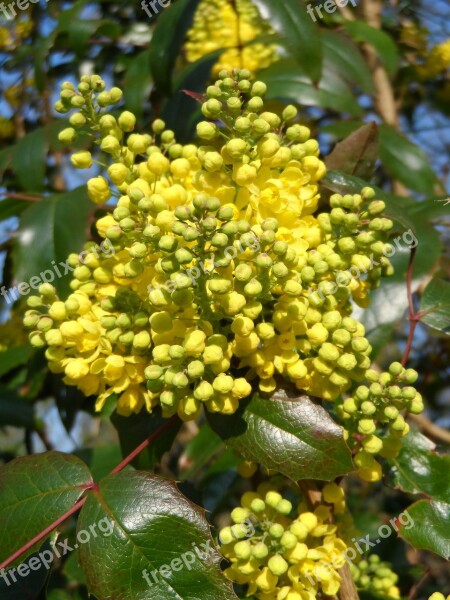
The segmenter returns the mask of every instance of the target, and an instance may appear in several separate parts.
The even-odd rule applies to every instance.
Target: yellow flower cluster
[[[422,412],[424,407],[422,397],[412,385],[418,378],[417,372],[412,369],[405,369],[398,361],[391,364],[388,372],[380,373],[370,369],[366,373],[366,379],[369,385],[359,385],[352,396],[339,402],[337,409],[337,413],[344,423],[347,436],[354,435],[348,440],[354,451],[354,461],[358,468],[358,473],[361,478],[367,481],[377,481],[381,479],[382,473],[381,465],[374,458],[378,454],[385,458],[396,458],[401,448],[401,440],[409,431],[409,426],[401,412],[406,410],[414,414]]]
[[[428,54],[424,64],[417,67],[417,71],[422,79],[431,79],[441,74],[450,67],[450,39],[434,47]]]
[[[8,26],[4,26],[0,27],[0,50],[3,51],[10,52],[14,50],[22,43],[24,39],[28,37],[34,29],[33,20],[27,19],[26,20],[14,21]]]
[[[276,45],[254,42],[255,38],[272,33],[270,26],[261,17],[255,5],[249,0],[202,0],[198,6],[194,18],[194,23],[187,35],[186,50],[186,57],[189,62],[194,62],[206,55],[217,50],[226,49],[212,69],[215,76],[223,69],[231,70],[236,67],[248,69],[253,72],[266,68],[277,59]]]
[[[14,124],[11,119],[1,116],[0,117],[0,139],[6,139],[10,138],[14,135],[15,129]]]
[[[450,595],[445,596],[445,595],[439,592],[435,592],[427,599],[430,600],[450,600]]]
[[[231,514],[234,525],[221,530],[219,536],[222,545],[221,552],[232,564],[224,573],[234,582],[248,586],[248,595],[252,595],[259,600],[313,600],[321,593],[332,597],[339,591],[341,579],[338,570],[344,566],[346,545],[337,535],[337,526],[331,522],[331,507],[324,503],[320,505],[313,511],[309,511],[305,504],[299,503],[295,513],[292,503],[284,497],[269,483],[262,483],[256,492],[248,492],[243,495],[240,507],[234,509]],[[343,502],[343,492],[337,493],[335,484],[331,484],[327,492],[337,505]],[[248,538],[249,523],[255,532]]]
[[[366,560],[362,560],[356,565],[351,563],[350,568],[352,577],[358,589],[364,590],[370,592],[374,592],[382,597],[397,599],[401,597],[400,591],[396,584],[399,578],[397,574],[393,572],[388,563],[380,561],[380,556],[373,554]],[[440,598],[434,598],[431,600],[441,600]],[[445,600],[443,596],[442,600]]]
[[[69,119],[70,127],[62,131],[59,138],[70,145],[78,135],[78,129],[88,125],[110,165],[107,174],[88,180],[88,195],[95,204],[103,204],[113,196],[119,197],[113,212],[97,221],[98,234],[113,252],[97,253],[90,242],[81,257],[74,255],[69,258],[73,270],[72,295],[63,303],[48,284],[40,288],[41,298],[31,298],[27,320],[33,345],[45,347],[51,370],[64,374],[67,385],[75,385],[87,395],[96,394],[98,411],[112,394],[118,394],[118,412],[128,414],[160,404],[166,417],[177,412],[184,419],[194,419],[204,406],[210,411],[231,414],[252,391],[252,382],[263,392],[273,392],[278,376],[317,397],[332,401],[363,378],[370,365],[370,347],[362,325],[350,316],[352,297],[362,302],[365,294],[391,266],[388,261],[373,269],[368,254],[382,254],[391,221],[380,216],[385,204],[375,199],[373,190],[365,188],[360,195],[332,196],[330,213],[316,214],[319,199],[318,182],[326,171],[308,128],[296,122],[297,109],[288,105],[280,115],[264,110],[265,83],[249,81],[250,72],[242,70],[231,73],[223,72],[209,89],[201,111],[210,120],[199,123],[197,131],[203,145],[181,145],[160,119],[153,122],[151,133],[135,134],[136,116],[125,110],[115,117],[103,110],[120,102],[123,93],[117,87],[107,91],[100,76],[84,76],[77,88],[65,82],[56,109],[63,114],[78,109]],[[333,283],[356,260],[366,266],[367,280]],[[79,169],[90,168],[94,159],[89,150],[73,153],[72,164]]]

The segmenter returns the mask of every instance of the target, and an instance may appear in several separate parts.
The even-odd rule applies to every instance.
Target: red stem
[[[417,324],[420,319],[420,313],[416,313],[414,307],[412,287],[414,263],[416,252],[416,247],[410,249],[411,250],[407,274],[407,278],[406,282],[409,312],[410,329],[406,346],[401,363],[405,366],[408,360],[412,347],[415,331]]]
[[[37,534],[33,539],[28,542],[2,563],[0,565],[0,571],[6,568],[18,558],[49,534],[67,519],[79,510],[83,506],[87,499],[87,497],[85,497],[80,500],[70,509],[44,530]]]
[[[2,563],[0,565],[0,571],[6,568],[12,563],[36,544],[47,536],[67,519],[81,509],[87,499],[87,495],[74,504],[75,505],[45,529],[38,534]],[[178,416],[174,415],[143,442],[133,451],[118,465],[111,471],[110,475],[118,473],[131,463],[133,459],[137,456],[165,431],[174,425],[178,420]],[[97,484],[93,483],[86,487],[86,489],[95,489]]]
[[[118,465],[111,471],[110,475],[120,472],[122,470],[131,463],[133,459],[137,456],[165,431],[174,425],[178,420],[178,416],[174,415],[150,436],[143,442],[130,454]]]

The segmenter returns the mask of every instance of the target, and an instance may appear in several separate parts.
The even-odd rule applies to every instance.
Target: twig
[[[30,202],[38,202],[42,200],[42,196],[34,196],[26,194],[21,194],[9,192],[6,192],[5,195],[4,199],[12,198],[13,199]]]
[[[70,509],[45,529],[38,534],[31,540],[28,542],[2,563],[0,565],[0,571],[6,568],[18,558],[47,536],[67,519],[79,510],[83,506],[87,499],[87,497],[85,497],[80,500]],[[86,489],[90,489],[88,486]]]
[[[405,366],[410,354],[414,337],[415,330],[420,319],[420,314],[415,312],[413,298],[412,286],[414,262],[416,251],[416,247],[412,247],[410,255],[407,273],[407,278],[406,282],[408,302],[409,314],[408,318],[410,322],[410,329],[406,346],[402,360],[402,365]]]
[[[173,426],[179,419],[177,415],[175,415],[172,417],[143,442],[130,454],[118,465],[111,471],[110,475],[120,472],[122,470],[132,462],[136,456],[137,456],[165,431]]]
[[[408,414],[409,418],[415,422],[416,422],[420,429],[426,433],[431,437],[435,439],[443,442],[450,445],[450,432],[442,428],[435,424],[423,415]]]

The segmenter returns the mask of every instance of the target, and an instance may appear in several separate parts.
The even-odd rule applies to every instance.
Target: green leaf
[[[49,571],[39,558],[39,551],[29,557],[26,562],[30,560],[34,557],[38,558],[39,564],[35,570],[30,569],[25,577],[20,577],[17,573],[9,574],[6,572],[4,577],[0,577],[0,596],[2,600],[36,600],[40,591],[43,587],[49,575]],[[51,547],[48,541],[39,550],[41,551],[50,550]],[[14,575],[16,582],[11,576]],[[34,563],[36,568],[36,560]]]
[[[420,305],[420,320],[432,328],[450,335],[450,282],[436,278],[431,280],[424,291]]]
[[[18,394],[0,384],[0,427],[7,425],[18,427],[31,428],[34,424],[34,415],[33,406],[25,399],[19,396]]]
[[[415,548],[429,550],[448,560],[450,557],[450,504],[425,500],[421,500],[408,507],[407,511],[413,523],[412,527],[408,524],[399,526],[399,533],[401,537]]]
[[[187,142],[191,141],[195,134],[195,126],[203,117],[200,109],[200,105],[193,97],[186,93],[186,91],[203,94],[207,83],[209,80],[212,67],[221,53],[221,51],[215,51],[198,60],[181,71],[174,84],[174,92],[171,98],[167,100],[164,104],[161,116],[169,128],[175,131],[177,140],[181,142]]]
[[[122,453],[124,457],[128,455],[140,444],[167,422],[167,419],[162,417],[160,407],[154,409],[151,414],[146,411],[128,416],[122,416],[115,412],[111,417],[111,422],[118,432]],[[132,463],[135,468],[142,469],[152,469],[160,460],[164,453],[170,449],[182,423],[179,421],[162,435],[155,439],[149,447],[138,455]]]
[[[43,189],[46,171],[46,157],[48,149],[48,143],[45,128],[39,128],[34,131],[21,138],[14,147],[12,162],[12,167],[23,190],[38,192]]]
[[[232,416],[208,413],[208,418],[213,430],[217,432],[229,447],[239,453],[247,460],[255,461],[268,469],[273,469],[296,481],[302,479],[332,480],[339,476],[349,472],[353,469],[350,451],[343,439],[343,430],[333,421],[324,408],[316,404],[306,395],[290,399],[282,390],[269,398],[262,398],[256,394],[250,399],[241,403],[239,410]]]
[[[389,174],[394,178],[402,182],[408,189],[412,189],[420,193],[432,195],[437,180],[434,172],[428,160],[424,151],[409,140],[405,136],[390,125],[383,124],[379,126],[380,140],[380,156],[384,167]]]
[[[11,198],[6,197],[6,198],[0,201],[0,221],[13,217],[19,216],[24,210],[28,208],[29,204],[25,201],[21,201]]]
[[[394,76],[398,68],[400,58],[396,44],[389,34],[384,31],[375,28],[362,21],[355,21],[351,22],[345,21],[344,28],[355,41],[359,42],[368,43],[375,48],[389,75]]]
[[[358,47],[350,40],[346,37],[338,33],[326,30],[322,30],[322,35],[324,54],[324,60],[326,65],[335,70],[346,82],[359,88],[366,93],[371,94],[375,91],[372,77],[369,68]]]
[[[135,56],[127,59],[125,63],[126,67],[124,81],[124,97],[127,109],[134,113],[137,116],[142,116],[144,106],[149,96],[149,90],[151,81],[150,62],[151,53],[148,49]]]
[[[307,75],[291,60],[280,60],[267,69],[260,72],[257,77],[268,85],[267,99],[281,99],[307,106],[316,106],[329,109],[358,117],[364,114],[352,91],[342,79],[330,69],[324,67],[322,79],[318,85],[311,84]]]
[[[177,2],[168,7],[160,15],[153,33],[149,48],[150,52],[150,67],[158,91],[167,96],[171,95],[172,81],[172,73],[181,48],[185,40],[186,34],[192,23],[193,17],[200,0],[177,0]]]
[[[97,481],[108,474],[119,464],[122,459],[122,455],[119,447],[116,443],[78,450],[75,454],[80,458],[88,465],[94,480]]]
[[[32,205],[23,213],[13,253],[13,259],[15,266],[15,281],[30,283],[31,278],[42,278],[43,271],[49,272],[45,277],[49,279],[54,278],[53,284],[62,295],[69,290],[70,272],[64,276],[66,268],[58,263],[66,261],[69,254],[81,250],[87,234],[86,227],[93,205],[88,199],[85,185],[72,191],[47,197],[40,202]],[[39,285],[36,280],[36,286],[32,286],[35,290]]]
[[[224,448],[224,444],[221,438],[211,430],[207,423],[204,423],[193,439],[186,447],[185,452],[188,460],[192,465],[182,473],[183,479],[190,480],[204,466],[208,463],[210,459]]]
[[[205,519],[203,510],[189,502],[179,491],[174,483],[147,472],[129,471],[107,477],[100,482],[98,490],[90,492],[79,518],[77,531],[89,531],[89,525],[107,519],[113,528],[110,535],[99,535],[80,547],[80,560],[86,574],[89,592],[99,600],[108,600],[112,598],[132,600],[146,600],[151,597],[165,600],[236,600],[231,583],[224,577],[219,568],[220,558],[214,549],[200,559],[194,548],[202,549],[202,544],[211,544],[212,540],[208,523]],[[149,581],[143,578],[146,573]]]
[[[433,442],[418,432],[412,430],[403,440],[402,448],[397,458],[390,461],[392,468],[390,474],[394,486],[406,492],[417,494],[425,494],[434,500],[446,502],[450,499],[450,455],[440,455],[435,452],[436,446]]]
[[[12,347],[0,352],[0,377],[19,366],[26,364],[30,358],[34,351],[33,347],[29,345],[21,345]]]
[[[371,178],[375,169],[375,163],[378,157],[378,131],[376,123],[372,122],[364,125],[345,139],[337,144],[331,153],[327,157],[325,162],[328,169],[342,171],[346,173],[367,179]]]
[[[296,0],[254,0],[262,16],[278,34],[284,38],[286,46],[292,57],[301,64],[307,77],[313,82],[317,82],[321,79],[323,54],[321,39],[321,32],[311,19],[302,5]]]
[[[0,499],[0,562],[4,560],[70,509],[92,483],[90,472],[86,465],[78,458],[58,452],[47,452],[47,453],[18,458],[0,468],[0,488],[2,492]]]

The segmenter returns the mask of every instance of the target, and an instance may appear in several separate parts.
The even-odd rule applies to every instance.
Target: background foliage
[[[287,101],[301,106],[301,117],[328,155],[328,173],[321,192],[353,190],[360,178],[373,181],[386,201],[390,217],[414,231],[419,241],[414,270],[414,303],[422,311],[409,365],[420,372],[419,387],[427,402],[426,420],[418,418],[416,425],[440,444],[448,443],[450,391],[448,376],[450,293],[448,257],[448,154],[450,142],[450,82],[447,71],[425,72],[432,47],[448,38],[449,8],[446,2],[360,2],[357,10],[347,8],[314,23],[298,0],[254,0],[275,31],[270,40],[281,47],[281,59],[257,75],[268,85],[272,109]],[[191,139],[201,112],[195,98],[181,91],[201,92],[208,81],[217,51],[189,64],[182,50],[198,1],[179,0],[151,21],[137,2],[52,1],[35,5],[0,27],[0,174],[0,224],[2,284],[7,289],[31,278],[75,252],[89,239],[96,210],[88,200],[82,176],[71,168],[69,157],[57,137],[67,122],[52,109],[61,81],[76,81],[79,74],[95,72],[125,91],[124,107],[136,114],[142,131],[154,117],[163,117],[182,142]],[[80,495],[73,490],[74,480],[82,487],[106,475],[125,456],[162,423],[157,414],[125,418],[112,414],[94,415],[92,399],[84,400],[76,390],[64,386],[59,377],[48,372],[43,354],[31,348],[22,326],[23,300],[10,305],[2,298],[0,336],[0,459],[5,463],[28,453],[30,465],[38,465],[37,480],[22,489],[29,505],[9,518],[33,517],[33,484],[47,496],[48,523],[39,522],[20,531],[6,529],[2,510],[11,510],[6,490],[8,477],[21,478],[13,463],[0,473],[1,560],[71,506]],[[403,593],[428,572],[417,599],[436,589],[448,592],[445,563],[427,549],[446,556],[445,533],[434,503],[449,504],[447,459],[437,457],[434,446],[416,433],[393,464],[385,487],[377,484],[370,495],[365,484],[350,482],[350,501],[359,529],[369,532],[416,500],[413,511],[425,526],[412,536],[405,530],[401,536],[421,552],[399,540],[384,542],[379,551],[400,573]],[[238,476],[236,450],[251,459],[255,440],[235,438],[229,448],[224,426],[211,420],[173,429],[139,456],[133,465],[178,481],[186,497],[207,509],[210,522],[218,526],[248,484]],[[115,518],[120,522],[138,493],[165,495],[155,503],[154,525],[144,524],[137,544],[144,548],[147,535],[164,534],[162,513],[172,501],[182,531],[180,545],[209,537],[203,517],[187,503],[184,511],[173,484],[125,470],[119,482],[105,478],[101,485]],[[370,308],[361,315],[381,369],[403,352],[407,338],[406,252],[394,255],[395,275],[373,294]],[[82,551],[81,562],[88,567],[86,575],[79,569],[75,553],[57,563],[51,573],[37,573],[26,579],[24,589],[9,590],[0,582],[1,598],[48,598],[55,600],[87,598],[87,585],[99,599],[111,591],[96,571],[112,553],[102,544]],[[315,445],[295,464],[287,464],[283,473],[294,478],[324,478],[348,471],[345,454],[337,449],[332,461],[318,474],[314,467]],[[63,493],[51,498],[55,483],[49,475],[63,458],[51,453],[46,463],[33,463],[33,454],[45,450],[74,452]],[[283,446],[271,447],[269,434],[263,464],[270,469],[283,462]],[[100,517],[103,508],[91,498],[83,508],[79,526]],[[223,580],[208,581],[216,589],[214,598],[232,597]],[[64,524],[63,537],[74,536],[75,519]],[[54,282],[62,295],[68,290],[68,276]],[[148,559],[144,551],[133,577],[137,580]],[[125,556],[132,557],[128,540],[116,541]],[[273,427],[284,428],[254,406],[256,413]],[[436,528],[436,544],[430,548],[427,526]],[[187,582],[182,598],[194,598]],[[295,432],[295,421],[287,414],[285,418]],[[320,442],[327,451],[328,436]],[[167,548],[161,547],[161,564]],[[94,176],[97,165],[86,176]]]

